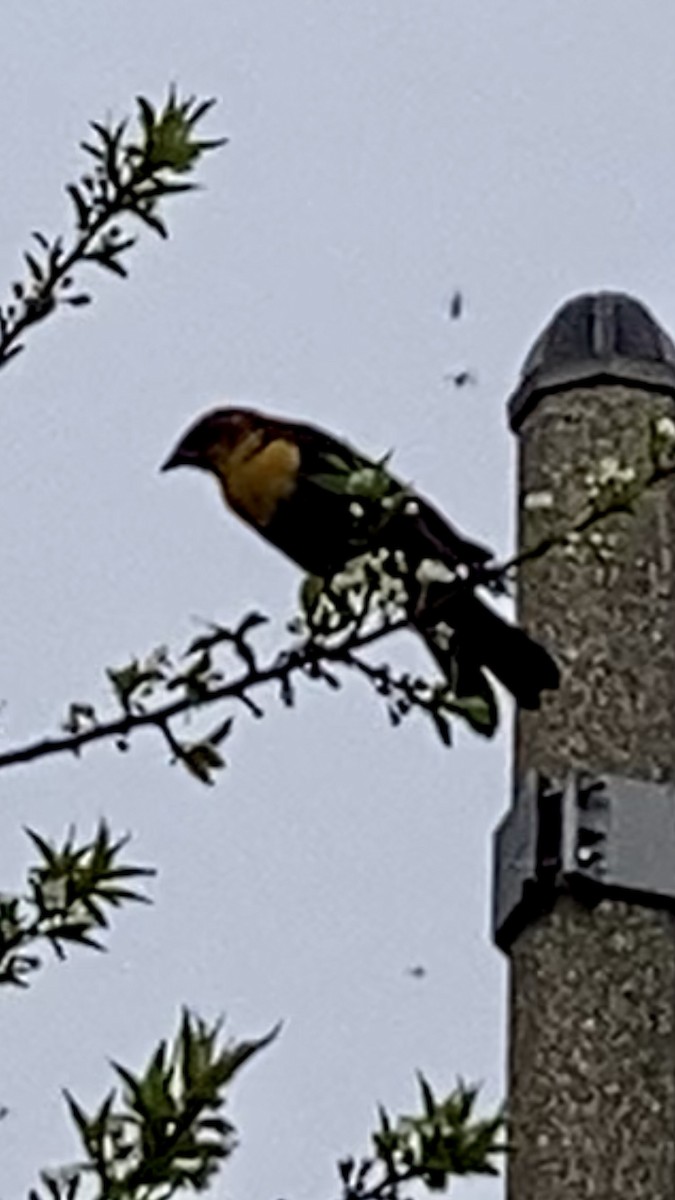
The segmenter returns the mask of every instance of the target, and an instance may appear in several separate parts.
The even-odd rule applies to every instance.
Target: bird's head
[[[165,472],[185,465],[221,474],[233,452],[261,429],[262,419],[254,410],[234,408],[223,408],[210,411],[189,428],[160,469]]]

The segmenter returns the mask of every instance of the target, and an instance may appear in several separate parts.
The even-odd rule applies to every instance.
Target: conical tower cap
[[[600,292],[579,295],[563,304],[536,340],[526,358],[519,383],[509,400],[509,417],[512,428],[516,431],[544,394],[581,386],[592,386],[606,382],[623,383],[675,395],[675,344],[645,306],[633,297],[621,292]]]

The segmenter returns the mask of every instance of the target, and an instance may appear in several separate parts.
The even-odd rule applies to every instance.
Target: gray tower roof
[[[509,415],[512,428],[516,431],[544,393],[615,381],[675,395],[675,344],[643,304],[627,294],[618,292],[601,292],[594,294],[583,294],[568,301],[560,308],[536,340],[525,361],[519,383],[509,400]]]

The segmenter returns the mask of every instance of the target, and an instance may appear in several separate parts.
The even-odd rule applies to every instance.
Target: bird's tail
[[[455,594],[448,599],[447,610],[434,604],[434,621],[442,623],[431,628],[423,621],[418,626],[430,651],[454,687],[457,696],[470,696],[474,687],[479,696],[481,668],[487,668],[511,693],[520,707],[527,709],[540,708],[541,692],[559,687],[559,670],[551,655],[522,629],[509,623],[468,590],[463,596]]]

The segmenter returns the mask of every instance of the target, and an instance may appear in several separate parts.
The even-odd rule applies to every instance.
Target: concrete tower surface
[[[509,1164],[509,1200],[672,1200],[675,1195],[675,565],[675,475],[642,493],[631,511],[615,513],[522,567],[519,580],[520,621],[552,651],[562,671],[562,685],[539,712],[518,714],[513,805],[496,834],[495,939],[510,958],[509,1110],[514,1151]],[[629,295],[602,293],[577,297],[564,305],[535,342],[508,407],[520,450],[519,550],[525,552],[613,494],[623,494],[650,473],[659,438],[675,435],[675,346],[646,309]]]

